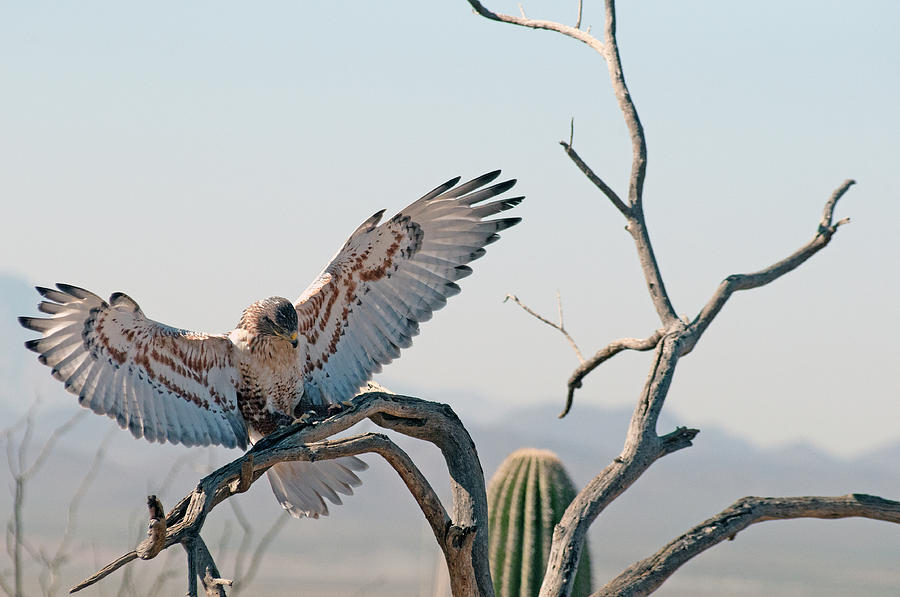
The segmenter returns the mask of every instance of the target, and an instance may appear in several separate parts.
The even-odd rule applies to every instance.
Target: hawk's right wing
[[[24,327],[41,333],[43,337],[26,342],[26,347],[38,353],[40,362],[52,368],[52,375],[65,384],[66,389],[77,396],[82,406],[115,419],[121,427],[128,428],[135,437],[155,441],[198,445],[219,444],[229,447],[247,447],[247,430],[239,412],[235,390],[238,373],[232,362],[232,343],[227,337],[206,335],[173,328],[148,319],[132,299],[121,293],[112,294],[108,303],[94,294],[74,286],[58,284],[58,289],[36,288],[47,299],[37,307],[50,318],[20,317],[19,321]]]
[[[431,318],[433,312],[446,304],[447,299],[460,291],[457,281],[473,272],[466,264],[485,254],[484,247],[499,238],[499,232],[519,222],[520,218],[483,219],[517,206],[523,197],[492,199],[510,189],[515,179],[485,187],[500,174],[497,170],[460,185],[457,178],[444,183],[379,226],[383,211],[371,217],[355,231],[317,279],[296,302],[300,333],[305,339],[298,350],[304,376],[305,396],[314,404],[348,400],[375,373],[400,354],[400,349],[409,346],[421,323]]]

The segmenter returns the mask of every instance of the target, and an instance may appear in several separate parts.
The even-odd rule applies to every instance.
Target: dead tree
[[[343,411],[326,419],[307,417],[261,440],[248,453],[202,479],[194,491],[180,501],[161,519],[156,505],[151,504],[150,538],[137,550],[123,555],[71,590],[81,590],[135,559],[152,557],[159,551],[180,543],[187,550],[189,595],[197,595],[201,584],[207,595],[224,595],[228,580],[223,580],[200,534],[209,511],[224,500],[246,490],[273,464],[284,461],[328,459],[371,452],[380,455],[397,471],[423,512],[444,555],[454,596],[494,595],[487,560],[487,505],[483,472],[471,437],[449,406],[384,392],[367,392],[346,403]],[[756,272],[728,276],[692,320],[679,318],[667,293],[650,241],[643,210],[643,190],[647,164],[646,140],[635,105],[626,85],[616,39],[616,20],[614,0],[605,1],[605,21],[602,40],[581,27],[581,1],[575,26],[493,12],[477,0],[466,0],[479,15],[494,21],[560,33],[582,42],[600,54],[608,66],[613,88],[631,137],[632,161],[627,194],[619,195],[574,151],[572,134],[561,144],[566,154],[625,218],[660,326],[642,338],[624,338],[613,341],[588,358],[583,357],[567,383],[566,414],[583,379],[597,367],[623,350],[655,351],[651,366],[631,420],[621,453],[578,493],[554,531],[550,556],[541,591],[543,597],[569,595],[587,530],[600,513],[660,458],[691,445],[699,430],[680,427],[660,435],[656,426],[679,359],[689,354],[734,292],[762,287],[795,269],[828,244],[846,219],[834,220],[835,207],[854,182],[845,180],[826,201],[813,238],[786,258]],[[645,595],[656,589],[684,562],[756,522],[807,517],[820,518],[862,517],[900,523],[900,503],[872,496],[855,494],[835,497],[744,498],[680,536],[649,557],[634,564],[602,588],[595,595]],[[381,427],[434,444],[443,452],[450,476],[453,504],[448,511],[410,457],[385,434],[369,433],[338,439],[327,439],[367,418]],[[562,323],[556,324],[528,310],[569,337]]]

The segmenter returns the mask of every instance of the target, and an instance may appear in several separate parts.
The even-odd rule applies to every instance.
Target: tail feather
[[[299,461],[278,463],[271,467],[267,473],[273,492],[281,505],[295,518],[327,516],[329,512],[324,497],[336,505],[343,503],[337,493],[348,495],[354,494],[352,488],[360,485],[362,480],[352,471],[362,471],[369,467],[362,461],[354,456],[332,460],[313,462]]]

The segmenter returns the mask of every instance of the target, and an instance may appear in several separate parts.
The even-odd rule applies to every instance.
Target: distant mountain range
[[[590,532],[596,581],[607,579],[743,495],[779,495],[871,493],[899,498],[898,465],[899,444],[884,452],[885,457],[838,461],[807,446],[765,452],[711,429],[701,433],[694,447],[661,459],[599,518]],[[363,474],[364,485],[323,520],[288,521],[265,558],[251,594],[284,595],[431,595],[439,558],[427,525],[395,473],[377,458],[367,457],[372,467]],[[64,529],[67,505],[104,434],[114,429],[105,464],[84,499],[80,512],[76,555],[63,571],[68,584],[90,574],[96,566],[133,546],[145,523],[144,496],[157,492],[168,507],[188,492],[210,465],[238,455],[234,452],[153,445],[134,440],[104,417],[86,417],[66,436],[29,487],[25,521],[32,543],[51,546]],[[900,580],[900,530],[893,525],[862,520],[822,521],[770,522],[755,526],[693,560],[661,589],[660,595],[896,595]],[[630,412],[579,407],[563,422],[555,418],[556,408],[527,409],[505,418],[503,424],[469,425],[488,477],[508,453],[524,444],[551,449],[559,454],[580,486],[616,456]],[[263,479],[247,495],[236,498],[261,535],[280,510]],[[446,490],[446,473],[439,451],[403,437],[397,441],[408,451],[438,490]],[[215,510],[205,533],[209,545],[218,545],[225,525],[234,538],[238,526],[227,503]],[[51,410],[40,417],[40,438],[77,409]],[[0,496],[0,512],[7,516],[12,506],[9,495]],[[177,574],[170,590],[181,590],[182,574]],[[219,555],[221,566],[230,566],[230,556]],[[104,581],[117,588],[120,577]],[[145,570],[152,565],[140,562],[133,566]],[[233,553],[236,541],[221,553]]]
[[[715,428],[704,428],[692,447],[659,460],[635,485],[608,508],[593,525],[590,538],[595,584],[601,584],[636,560],[646,557],[671,539],[745,495],[825,495],[864,492],[900,499],[900,442],[853,460],[839,460],[805,444],[764,451]],[[59,444],[27,487],[25,525],[30,544],[50,552],[63,534],[69,503],[105,436],[111,433],[104,463],[80,504],[71,557],[62,570],[64,590],[135,544],[146,523],[145,496],[156,492],[167,507],[182,497],[211,466],[237,456],[237,452],[154,445],[134,440],[108,419],[91,415],[81,419]],[[331,596],[344,595],[436,595],[441,581],[438,551],[420,512],[393,470],[375,457],[366,457],[372,468],[363,474],[364,485],[327,519],[288,521],[264,557],[256,578],[243,594]],[[657,594],[666,596],[759,595],[790,596],[898,595],[900,584],[900,528],[888,523],[859,520],[804,520],[758,524],[686,564]],[[476,444],[488,478],[507,454],[524,445],[557,451],[578,485],[583,485],[619,453],[631,411],[597,409],[578,404],[565,420],[556,419],[557,406],[518,409],[487,421],[472,401],[456,405]],[[0,369],[4,382],[0,399],[0,414],[5,428],[30,395],[29,385],[46,375],[19,344],[26,336],[13,317],[32,308],[36,299],[23,280],[0,276]],[[204,534],[226,576],[232,575],[241,526],[227,502],[213,511]],[[54,383],[47,383],[29,458],[33,458],[50,431],[79,411],[73,398]],[[255,542],[281,512],[265,480],[260,480],[248,493],[235,499],[252,523]],[[446,472],[440,453],[431,446],[402,437],[398,439],[446,500]],[[159,594],[183,594],[183,553],[170,550],[177,572]],[[142,575],[156,574],[166,560],[131,563],[139,587]],[[107,588],[90,594],[115,594],[125,575],[121,570],[101,583]],[[0,516],[5,522],[12,510],[11,494],[0,491]],[[30,594],[37,594],[37,566],[30,567]],[[680,422],[663,418],[660,431],[669,431]],[[9,559],[0,560],[0,571],[10,569]],[[0,476],[12,483],[4,464]]]

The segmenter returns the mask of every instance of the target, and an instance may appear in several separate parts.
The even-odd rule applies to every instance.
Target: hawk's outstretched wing
[[[316,280],[296,301],[300,334],[306,338],[299,355],[304,376],[306,398],[316,404],[346,400],[353,396],[366,380],[400,354],[400,349],[410,346],[412,337],[418,333],[419,323],[425,321],[461,289],[455,282],[473,272],[465,264],[485,254],[484,246],[498,239],[497,233],[519,222],[520,218],[482,219],[514,207],[521,202],[522,196],[482,203],[508,190],[516,183],[512,180],[482,188],[499,176],[498,170],[457,186],[458,177],[438,187],[379,226],[383,211],[374,215],[359,227]]]
[[[48,300],[40,303],[38,308],[50,318],[19,317],[22,326],[42,333],[43,337],[26,343],[28,348],[38,353],[40,362],[51,367],[53,376],[64,383],[67,389],[78,396],[82,405],[114,419],[136,437],[154,441],[197,445],[220,444],[230,447],[247,446],[247,431],[238,409],[235,387],[238,373],[232,363],[230,340],[224,336],[212,336],[169,327],[146,318],[136,303],[123,293],[113,293],[108,303],[93,293],[71,285],[57,284],[58,290],[43,288],[36,289]]]

